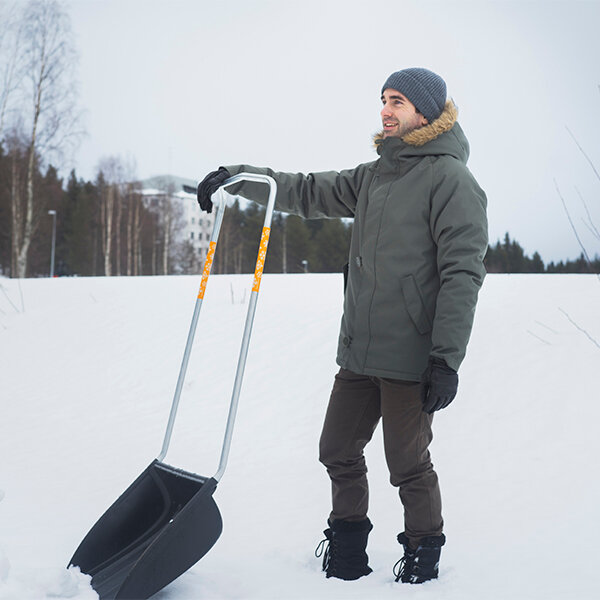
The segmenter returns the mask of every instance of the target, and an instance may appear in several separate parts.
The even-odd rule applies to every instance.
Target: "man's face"
[[[383,105],[381,113],[384,137],[401,137],[413,130],[428,123],[427,119],[420,113],[416,109],[414,105],[402,94],[396,90],[389,88],[383,91],[381,98]]]

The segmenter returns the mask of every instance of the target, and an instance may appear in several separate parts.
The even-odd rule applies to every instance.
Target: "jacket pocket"
[[[407,311],[417,330],[422,335],[432,331],[432,325],[427,313],[419,288],[413,276],[410,275],[405,277],[401,281],[401,286],[405,304]]]

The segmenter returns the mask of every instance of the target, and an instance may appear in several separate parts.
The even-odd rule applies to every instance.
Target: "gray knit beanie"
[[[435,73],[424,68],[409,68],[395,72],[389,76],[382,88],[381,94],[388,88],[394,89],[400,92],[413,103],[418,111],[426,117],[429,123],[441,116],[446,100],[446,85],[443,79]]]

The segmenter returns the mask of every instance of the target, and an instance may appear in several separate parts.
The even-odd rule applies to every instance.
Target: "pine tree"
[[[533,255],[530,266],[530,272],[535,273],[544,273],[545,267],[540,255],[536,250]]]
[[[304,219],[295,215],[291,215],[286,218],[287,240],[287,273],[298,273],[313,270],[314,256],[314,249],[311,243],[310,234],[309,230]]]
[[[315,249],[313,261],[315,263],[312,270],[320,272],[341,272],[344,265],[348,260],[351,231],[350,227],[346,226],[343,221],[336,219],[328,219],[323,221],[322,226],[316,233],[312,240]]]
[[[98,239],[96,207],[97,209],[97,188],[92,183],[77,179],[74,169],[70,175],[65,194],[65,200],[63,204],[64,220],[64,246],[60,251],[64,258],[66,267],[66,274],[86,276],[96,275],[98,273],[94,258],[98,253],[95,249]]]

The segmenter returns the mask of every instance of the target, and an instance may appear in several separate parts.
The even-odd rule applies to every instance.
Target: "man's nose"
[[[381,112],[381,116],[383,117],[387,117],[391,116],[391,112],[387,104],[384,104],[382,109]]]

